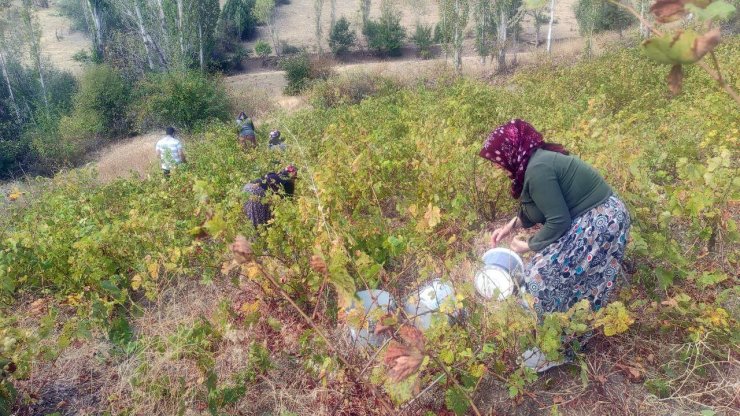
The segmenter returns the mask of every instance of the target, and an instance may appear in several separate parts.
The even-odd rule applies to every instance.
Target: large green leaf
[[[686,11],[692,13],[695,17],[701,21],[704,21],[714,19],[725,19],[731,16],[736,10],[735,6],[724,1],[719,0],[711,3],[707,6],[703,8],[701,6],[689,3],[684,6]]]
[[[684,31],[678,31],[672,34],[668,33],[660,37],[656,37],[648,39],[642,44],[645,54],[652,59],[660,63],[672,65],[681,64],[688,64],[696,62],[701,57],[696,55],[694,47],[699,35],[694,30],[688,30]]]

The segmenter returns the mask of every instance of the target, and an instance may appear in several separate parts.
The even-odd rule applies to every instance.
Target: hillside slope
[[[290,146],[286,153],[242,152],[234,141],[230,126],[213,125],[189,141],[189,163],[166,180],[155,174],[143,179],[118,179],[101,186],[87,169],[60,175],[0,222],[0,295],[4,303],[0,317],[0,354],[16,362],[17,414],[115,414],[388,414],[387,405],[411,414],[467,412],[467,394],[485,414],[697,414],[702,410],[735,415],[738,367],[738,286],[733,276],[738,267],[738,146],[740,127],[736,106],[701,72],[691,69],[682,96],[669,100],[664,84],[665,69],[644,61],[637,50],[623,50],[569,67],[544,66],[515,76],[509,84],[498,88],[471,81],[431,79],[403,89],[390,83],[360,104],[300,111],[277,121]],[[515,363],[520,349],[535,342],[560,342],[522,316],[513,304],[485,305],[478,301],[468,283],[491,223],[510,216],[516,204],[507,196],[507,179],[476,155],[486,132],[513,117],[522,117],[599,169],[629,206],[633,221],[627,272],[617,306],[605,316],[583,318],[603,328],[577,364],[550,371],[538,380]],[[452,327],[442,320],[423,336],[425,360],[420,371],[399,384],[386,377],[382,356],[348,346],[344,333],[354,320],[336,306],[357,289],[381,287],[400,299],[435,274],[453,282],[471,319]],[[274,225],[256,233],[242,216],[243,183],[290,162],[298,165],[300,180],[295,198],[274,201]],[[740,39],[734,38],[718,53],[730,81],[740,81]],[[255,262],[233,265],[227,246],[240,233],[250,238]]]

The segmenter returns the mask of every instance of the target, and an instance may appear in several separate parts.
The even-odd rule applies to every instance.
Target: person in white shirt
[[[169,177],[171,169],[178,164],[185,162],[185,156],[181,142],[175,137],[175,129],[172,127],[166,127],[166,135],[156,143],[156,151],[160,161],[162,170],[165,177]]]

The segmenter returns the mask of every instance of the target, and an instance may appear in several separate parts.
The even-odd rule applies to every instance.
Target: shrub
[[[378,75],[361,72],[354,72],[330,78],[322,82],[316,83],[309,94],[309,100],[314,106],[327,108],[360,103],[364,99],[397,90],[398,84],[390,79]]]
[[[254,33],[257,26],[257,19],[254,15],[253,11],[255,0],[227,0],[222,9],[221,21],[225,32],[230,35],[234,35],[240,39],[245,40],[251,37]]]
[[[621,32],[633,23],[635,19],[628,11],[614,4],[607,1],[591,0],[579,0],[577,4],[574,6],[576,19],[579,26],[579,30],[581,34],[594,34],[610,30],[617,30]]]
[[[130,88],[121,75],[119,71],[107,65],[100,65],[89,68],[83,76],[80,82],[80,87],[74,98],[74,109],[71,115],[62,118],[60,122],[60,134],[66,140],[78,141],[83,149],[87,147],[92,143],[86,143],[98,138],[113,138],[128,134],[129,128],[129,123],[126,116],[130,95]]]
[[[422,25],[420,24],[416,26],[414,36],[413,34],[412,40],[416,45],[419,49],[419,56],[423,59],[427,59],[431,57],[431,51],[430,49],[433,42],[432,35],[432,27],[427,25]]]
[[[285,88],[285,93],[291,95],[297,95],[308,87],[312,80],[321,79],[326,79],[332,75],[332,61],[320,58],[311,59],[307,54],[303,54],[286,57],[281,60],[280,66],[286,73],[286,77],[288,84]]]
[[[267,42],[263,40],[258,40],[255,45],[254,50],[257,55],[258,56],[263,58],[268,56],[272,53],[272,49],[268,42]]]
[[[188,71],[157,74],[151,74],[141,81],[136,92],[136,98],[133,108],[134,115],[138,125],[142,129],[148,129],[155,126],[172,125],[189,130],[213,119],[227,119],[229,114],[229,108],[223,87],[217,79],[210,78],[198,71]]]
[[[391,14],[390,12],[384,12],[379,21],[368,20],[364,29],[364,33],[367,39],[368,46],[380,55],[395,56],[399,56],[403,45],[403,41],[406,35],[405,30],[400,23],[400,16]]]
[[[345,17],[341,17],[331,29],[329,39],[329,45],[333,54],[338,55],[346,53],[354,44],[356,39],[356,35],[354,31],[350,30],[350,23]]]
[[[302,48],[290,44],[285,41],[283,41],[282,40],[280,49],[283,55],[293,55],[298,54],[304,51]]]

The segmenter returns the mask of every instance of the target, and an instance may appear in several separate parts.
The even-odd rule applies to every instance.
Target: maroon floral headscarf
[[[501,125],[491,132],[485,142],[479,155],[506,170],[512,180],[511,189],[512,196],[516,199],[520,197],[523,187],[525,172],[531,155],[539,148],[565,154],[569,154],[561,145],[557,144],[544,142],[542,136],[532,125],[520,119],[514,119],[508,123]]]

